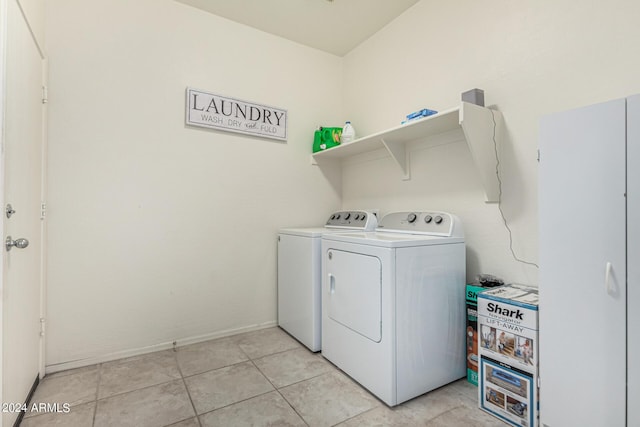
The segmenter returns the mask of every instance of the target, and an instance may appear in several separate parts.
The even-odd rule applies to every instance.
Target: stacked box
[[[478,321],[480,345],[479,350],[479,404],[480,408],[506,422],[515,426],[536,427],[538,423],[538,401],[539,397],[538,384],[538,288],[512,284],[478,293]]]
[[[467,380],[471,383],[478,386],[478,337],[477,314],[477,294],[487,289],[479,284],[474,283],[466,285],[466,294],[465,292],[467,320],[466,326],[467,376]]]

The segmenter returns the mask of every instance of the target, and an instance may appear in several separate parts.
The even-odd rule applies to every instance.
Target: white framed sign
[[[226,97],[187,87],[186,92],[186,124],[190,125],[246,134],[287,141],[287,110]]]

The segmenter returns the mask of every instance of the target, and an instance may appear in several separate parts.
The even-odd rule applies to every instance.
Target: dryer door
[[[327,299],[327,314],[329,318],[365,337],[375,342],[380,342],[381,338],[382,280],[382,268],[380,259],[374,256],[332,249],[326,253],[327,278],[329,285]]]

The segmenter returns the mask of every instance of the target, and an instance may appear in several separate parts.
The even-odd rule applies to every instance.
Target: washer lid
[[[464,237],[446,237],[430,235],[389,232],[384,232],[379,231],[375,232],[355,232],[331,234],[323,236],[323,240],[330,241],[341,242],[393,248],[421,246],[447,244],[464,243]]]

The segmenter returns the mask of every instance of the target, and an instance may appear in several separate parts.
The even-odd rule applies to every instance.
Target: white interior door
[[[540,238],[539,306],[541,399],[540,414],[542,424],[551,427],[580,425],[598,427],[625,426],[626,372],[626,224],[625,185],[626,101],[621,99],[605,103],[543,117],[540,128],[539,206]]]
[[[5,60],[4,77],[4,132],[3,136],[4,166],[4,204],[11,204],[15,212],[8,219],[2,206],[3,224],[2,248],[3,258],[2,305],[2,402],[24,402],[40,370],[41,339],[40,334],[41,300],[41,243],[42,239],[41,222],[43,118],[44,110],[42,100],[43,58],[16,0],[8,0],[4,2],[6,25],[4,49]],[[18,414],[5,411],[2,424],[11,426]],[[4,247],[9,236],[18,243],[9,250]],[[28,246],[24,247],[20,239],[28,239]]]

